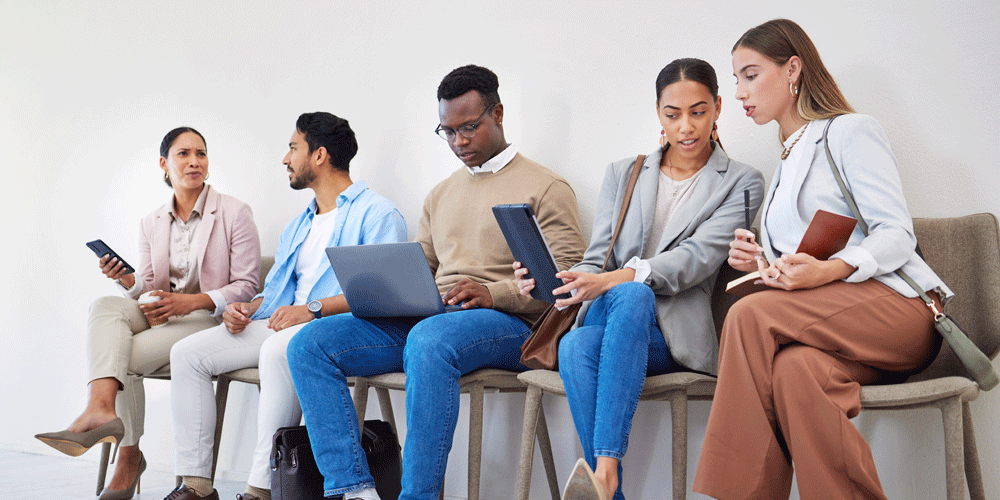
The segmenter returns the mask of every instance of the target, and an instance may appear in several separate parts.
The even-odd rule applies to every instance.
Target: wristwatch
[[[321,311],[322,307],[322,303],[318,300],[312,300],[307,303],[307,309],[313,313],[317,319],[321,318],[323,317]]]

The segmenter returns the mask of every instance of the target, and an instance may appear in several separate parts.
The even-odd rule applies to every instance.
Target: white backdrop
[[[7,406],[0,431],[0,447],[39,453],[56,453],[32,439],[33,433],[64,428],[85,404],[85,323],[88,305],[97,296],[115,292],[82,243],[100,237],[137,264],[138,219],[169,199],[157,165],[159,139],[174,126],[191,125],[206,135],[211,159],[211,184],[253,206],[265,253],[273,253],[282,226],[308,203],[311,193],[290,191],[282,159],[298,113],[325,109],[350,120],[361,145],[351,174],[394,201],[407,219],[412,237],[426,192],[461,164],[432,132],[437,122],[436,86],[449,69],[472,62],[492,68],[500,78],[507,136],[526,155],[565,176],[577,192],[588,237],[600,177],[609,161],[653,150],[659,132],[654,110],[654,80],[660,68],[676,57],[700,57],[712,63],[719,73],[724,103],[719,129],[729,155],[773,174],[779,149],[774,126],[755,127],[735,98],[729,50],[743,31],[770,18],[789,17],[804,26],[855,109],[876,116],[891,138],[912,215],[937,217],[1000,211],[994,145],[998,131],[999,3],[990,1],[828,3],[822,6],[760,0],[705,2],[491,2],[220,2],[54,2],[0,0],[0,151],[3,166],[0,215],[7,240],[0,253],[9,270],[0,294],[0,389]],[[943,445],[937,412],[865,413],[855,421],[871,444],[883,484],[892,498],[940,498],[944,492]],[[670,496],[669,407],[664,403],[642,403],[637,413],[626,463],[625,491],[629,498],[659,499]],[[487,396],[483,497],[511,498],[523,404],[519,396]],[[219,475],[245,480],[255,426],[256,393],[240,386],[232,392]],[[168,383],[148,382],[148,431],[141,444],[153,469],[167,473],[173,469]],[[1000,397],[985,393],[973,408],[988,491],[1000,496],[1000,431],[995,424]],[[546,399],[559,470],[564,477],[580,451],[564,399]],[[467,399],[445,485],[448,497],[465,498]],[[693,477],[709,405],[697,402],[691,409],[689,478]],[[542,471],[537,461],[532,499],[548,498]],[[397,414],[402,423],[402,394],[395,395]]]

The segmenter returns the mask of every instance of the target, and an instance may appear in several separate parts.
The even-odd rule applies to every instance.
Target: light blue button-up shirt
[[[338,209],[335,226],[328,246],[348,246],[379,243],[402,242],[406,240],[407,232],[405,220],[392,202],[369,189],[364,182],[355,182],[338,196],[336,202]],[[318,207],[314,199],[305,211],[287,225],[280,236],[274,265],[266,278],[264,291],[255,298],[263,297],[263,301],[251,319],[257,320],[269,318],[279,306],[293,305],[297,283],[295,267],[300,247],[308,235]],[[329,262],[324,259],[320,277],[309,293],[309,301],[339,295],[343,293]]]

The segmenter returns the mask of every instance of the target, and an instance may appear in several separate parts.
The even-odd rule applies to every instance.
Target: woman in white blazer
[[[144,394],[141,377],[168,364],[171,345],[197,331],[218,325],[227,303],[247,301],[256,293],[259,281],[260,247],[258,233],[248,204],[219,193],[205,183],[208,177],[207,149],[203,136],[191,127],[180,127],[169,132],[161,141],[159,162],[165,181],[173,190],[172,200],[141,220],[140,265],[136,274],[125,274],[122,263],[104,256],[98,261],[103,273],[120,285],[124,296],[101,297],[92,304],[88,321],[89,399],[85,411],[64,431],[36,435],[40,440],[69,455],[78,456],[99,442],[113,442],[122,448],[113,478],[99,498],[105,500],[132,498],[145,463],[137,443],[143,432]],[[147,292],[160,300],[141,307],[137,299]]]
[[[591,242],[581,263],[556,275],[567,283],[555,293],[576,292],[572,298],[557,301],[557,307],[583,301],[575,328],[560,340],[559,369],[585,457],[579,460],[563,494],[565,499],[622,499],[620,461],[626,452],[629,430],[645,377],[679,370],[716,371],[717,343],[710,301],[717,272],[725,260],[733,231],[745,224],[745,191],[749,191],[751,218],[763,200],[763,176],[758,170],[729,159],[718,142],[714,127],[722,108],[715,71],[706,61],[680,58],[663,68],[656,81],[656,111],[663,128],[662,147],[646,156],[606,272],[600,272],[636,158],[625,158],[608,166],[598,201]],[[527,295],[535,282],[521,279],[518,286]],[[522,278],[527,270],[522,268],[515,273]]]
[[[762,210],[760,247],[747,230],[736,230],[727,262],[738,271],[759,270],[768,289],[743,298],[729,310],[721,337],[719,377],[693,490],[721,499],[779,499],[789,497],[793,462],[800,497],[832,499],[885,498],[868,445],[850,420],[860,411],[859,385],[901,378],[930,364],[941,344],[930,309],[893,271],[904,269],[940,308],[952,293],[915,252],[916,242],[893,156],[884,132],[873,117],[853,113],[805,32],[794,21],[773,20],[747,31],[734,47],[732,55],[737,92],[747,114],[758,124],[777,121],[784,148]],[[867,236],[856,226],[846,248],[823,261],[795,251],[817,209],[852,216],[826,156],[823,134],[829,124],[827,141],[835,163],[870,230]]]

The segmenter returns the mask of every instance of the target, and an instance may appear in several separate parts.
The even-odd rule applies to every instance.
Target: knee
[[[322,337],[323,329],[320,324],[324,319],[320,319],[309,322],[302,328],[284,344],[284,353],[270,353],[269,356],[281,356],[286,359],[290,369],[294,372],[297,367],[301,366],[309,360],[315,358],[315,353],[321,351],[318,340]],[[278,348],[278,345],[272,345],[269,349],[273,350]],[[261,356],[262,360],[265,355],[263,345]],[[265,346],[269,343],[265,341]]]
[[[655,300],[655,296],[651,288],[643,283],[632,281],[617,284],[606,293],[636,301],[651,300]]]
[[[98,298],[92,302],[89,311],[89,316],[92,318],[107,314],[124,314],[124,307],[132,301],[123,297],[117,296],[104,296]]]
[[[772,381],[774,394],[777,398],[796,390],[801,390],[808,385],[814,385],[817,373],[821,368],[819,364],[819,355],[826,355],[815,348],[803,345],[790,345],[779,350],[774,359],[772,371]]]
[[[283,331],[274,334],[267,338],[261,346],[258,365],[261,370],[268,370],[272,368],[287,365],[288,361],[287,354],[288,347],[293,336]]]
[[[583,366],[588,365],[588,360],[595,360],[599,358],[601,332],[604,327],[590,326],[584,326],[572,330],[562,337],[558,345],[558,356],[559,364],[558,369],[562,378],[571,380],[581,375]]]
[[[412,328],[407,337],[403,353],[404,368],[410,366],[418,366],[428,363],[440,363],[457,364],[457,352],[449,340],[454,335],[462,333],[451,332],[438,328],[428,327],[426,319]]]
[[[170,350],[170,362],[171,372],[176,373],[186,371],[197,370],[200,363],[196,341],[198,335],[191,335],[180,340],[173,345]]]

